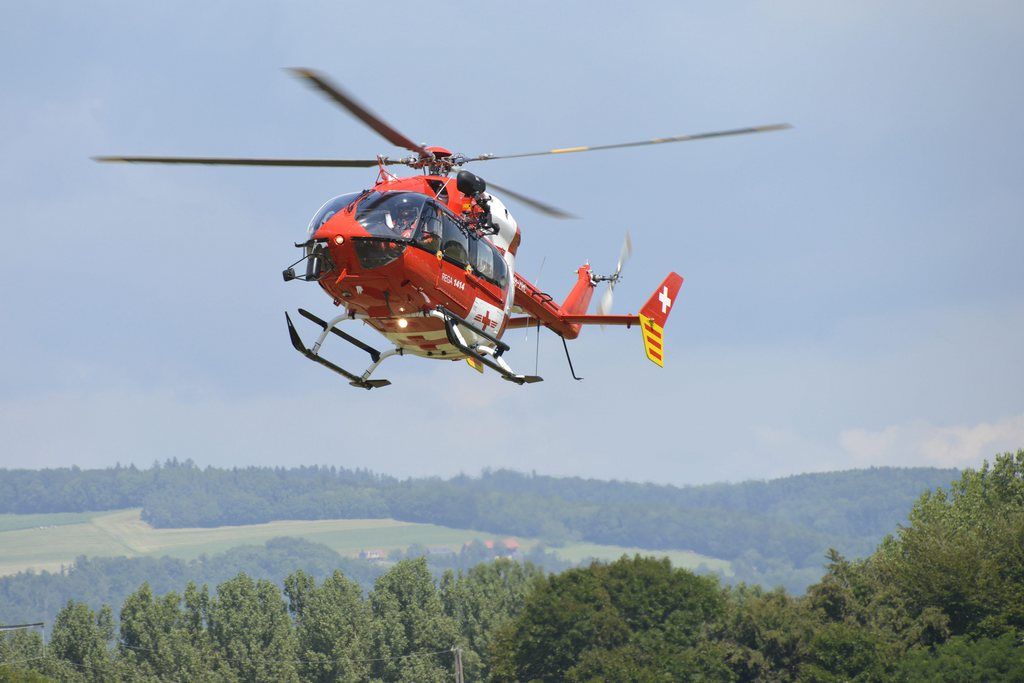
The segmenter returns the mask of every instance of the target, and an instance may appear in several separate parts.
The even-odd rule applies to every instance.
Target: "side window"
[[[496,284],[504,290],[508,284],[508,269],[502,255],[495,247],[485,240],[475,240],[474,257],[474,268],[479,275]]]
[[[495,274],[494,279],[501,289],[505,290],[509,283],[508,270],[507,265],[501,253],[491,245],[490,249],[493,254],[493,262]]]
[[[495,272],[493,263],[494,253],[488,244],[483,240],[478,239],[474,241],[473,267],[477,274],[489,280],[494,281]]]
[[[442,214],[442,245],[441,250],[445,258],[449,259],[460,265],[466,265],[469,261],[469,238],[457,221],[446,214]]]
[[[420,223],[419,231],[415,239],[417,245],[431,253],[435,253],[441,249],[442,237],[442,225],[440,209],[434,204],[428,202],[424,209]]]

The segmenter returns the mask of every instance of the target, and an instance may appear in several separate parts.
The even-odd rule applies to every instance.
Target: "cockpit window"
[[[433,202],[428,201],[420,217],[420,226],[415,238],[416,245],[432,253],[436,253],[441,250],[442,231],[441,210],[439,206]]]
[[[335,197],[329,200],[319,209],[311,220],[308,227],[308,237],[312,238],[315,232],[339,211],[350,205],[362,193],[356,192]]]
[[[416,230],[420,213],[426,200],[423,195],[411,192],[374,192],[359,203],[355,218],[371,235],[402,240],[411,240]]]
[[[446,213],[442,215],[442,227],[443,233],[441,249],[444,257],[460,266],[464,266],[469,263],[470,236],[460,223]]]

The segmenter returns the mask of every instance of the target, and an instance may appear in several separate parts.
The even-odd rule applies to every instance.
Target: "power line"
[[[32,623],[5,625],[0,625],[0,632],[7,632],[19,630],[23,630],[33,628],[44,628],[44,622],[36,622]],[[46,654],[19,660],[0,660],[0,665],[7,666],[19,665],[24,663],[46,658]]]
[[[354,664],[380,662],[395,661],[412,658],[434,656],[444,654],[454,654],[457,680],[461,683],[462,669],[461,657],[462,649],[455,647],[443,650],[411,653],[386,657],[358,659],[346,659],[350,663]],[[323,660],[291,659],[264,659],[260,660],[266,663],[285,664],[322,664]],[[50,657],[50,653],[19,660],[0,660],[0,665],[7,666],[18,665]],[[157,654],[170,654],[166,651],[163,651],[120,643],[119,647],[135,651]],[[221,658],[228,662],[235,663],[246,663],[251,660],[221,655]],[[43,626],[41,624],[27,624],[19,627]],[[82,662],[81,667],[96,668]],[[13,629],[14,625],[6,628]],[[69,662],[74,666],[79,665]]]
[[[64,659],[57,658],[51,654],[45,654],[19,660],[0,660],[0,666],[13,666],[43,659],[51,659],[55,662],[62,662],[76,669],[87,669],[93,671],[104,671],[108,670],[109,666],[90,664],[83,662],[74,662]],[[178,683],[177,679],[170,679],[170,683]]]
[[[38,655],[40,656],[31,657],[20,660],[0,660],[0,666],[10,666],[22,664],[24,663],[47,658],[47,655]]]
[[[4,632],[9,631],[25,629],[37,627],[41,628],[45,627],[43,622],[36,622],[38,623],[33,623],[10,625],[0,625],[0,632]]]
[[[357,659],[346,659],[351,663],[363,663],[393,661],[418,657],[425,657],[443,654],[456,654],[456,647],[444,650],[412,653],[401,655],[395,655],[388,657]],[[323,660],[291,659],[272,659],[262,658],[261,661],[270,663],[291,664],[320,664]],[[122,643],[118,646],[131,650],[161,654],[161,651],[139,646],[126,645]],[[235,657],[221,656],[225,661],[237,663],[249,661]],[[461,648],[457,651],[461,654]]]

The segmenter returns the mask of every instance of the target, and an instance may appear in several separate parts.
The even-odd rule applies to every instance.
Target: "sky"
[[[405,476],[472,474],[491,468],[683,485],[882,465],[965,467],[1024,444],[1024,9],[1020,2],[910,2],[560,3],[120,2],[0,4],[0,219],[5,244],[0,251],[0,467],[103,466],[190,458],[202,466],[333,464]],[[375,173],[362,169],[268,169],[99,165],[88,157],[105,154],[366,157],[400,151],[282,70],[295,65],[323,70],[412,139],[478,155],[599,144],[780,122],[795,126],[784,132],[680,144],[478,164],[475,173],[580,215],[574,222],[548,219],[508,199],[524,233],[517,268],[560,300],[583,262],[611,272],[627,229],[635,249],[616,294],[616,312],[635,312],[671,269],[686,279],[666,329],[666,368],[646,361],[637,329],[588,329],[569,348],[581,383],[572,380],[557,336],[509,332],[509,362],[546,380],[523,388],[453,363],[398,357],[377,371],[394,385],[366,393],[297,355],[288,343],[282,312],[302,306],[326,317],[334,306],[315,285],[281,281],[312,214],[329,197],[371,186]],[[339,344],[324,351],[345,366],[364,361]]]

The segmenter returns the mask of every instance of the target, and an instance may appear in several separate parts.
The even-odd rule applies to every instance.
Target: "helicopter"
[[[675,271],[668,274],[637,314],[610,314],[613,292],[632,249],[628,232],[614,273],[597,276],[586,263],[576,271],[576,281],[560,303],[516,270],[515,263],[522,235],[517,221],[492,189],[552,218],[574,218],[565,211],[482,179],[461,167],[469,163],[524,157],[557,155],[767,132],[790,128],[789,124],[774,124],[605,145],[560,148],[516,154],[467,156],[442,147],[415,143],[321,73],[304,67],[287,70],[326,96],[392,144],[413,154],[399,159],[380,155],[375,159],[309,159],[154,156],[93,156],[99,162],[289,167],[378,168],[374,186],[332,198],[320,207],[309,223],[305,240],[294,244],[302,256],[283,271],[284,281],[316,282],[339,310],[327,320],[299,307],[298,314],[320,328],[316,342],[307,347],[288,312],[284,314],[291,344],[304,356],[344,377],[354,388],[373,389],[391,385],[390,380],[371,377],[385,359],[407,355],[439,360],[463,361],[482,374],[486,367],[519,386],[542,381],[542,377],[515,372],[503,356],[511,347],[503,340],[508,330],[544,326],[562,339],[572,377],[577,379],[566,341],[576,339],[585,325],[639,326],[647,359],[659,366],[664,366],[664,328],[684,280]],[[362,373],[350,371],[320,354],[331,334],[369,355],[370,363]],[[344,330],[341,326],[361,322],[378,331],[392,346],[382,351]],[[594,314],[587,313],[595,291],[603,282],[606,287]],[[388,169],[404,165],[420,173],[402,178]]]

